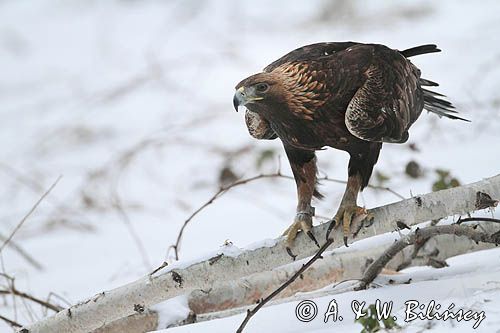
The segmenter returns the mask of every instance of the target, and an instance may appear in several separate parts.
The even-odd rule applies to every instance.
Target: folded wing
[[[361,86],[356,92],[348,105],[345,116],[345,122],[350,133],[357,137],[367,141],[401,143],[407,141],[409,128],[421,113],[424,103],[422,90],[419,83],[420,71],[403,56],[395,52],[388,52],[372,59],[372,63],[364,73],[364,81]]]

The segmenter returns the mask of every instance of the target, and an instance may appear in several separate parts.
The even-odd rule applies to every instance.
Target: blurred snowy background
[[[1,271],[15,278],[16,287],[45,299],[50,293],[52,302],[65,306],[105,289],[116,287],[144,275],[163,262],[176,259],[171,247],[185,219],[224,185],[238,178],[276,172],[279,166],[284,174],[291,174],[279,142],[257,142],[248,135],[242,113],[235,113],[231,105],[235,84],[297,46],[323,41],[377,42],[399,49],[435,42],[444,52],[411,58],[426,78],[440,83],[439,92],[446,94],[472,123],[453,121],[424,113],[411,130],[408,144],[384,146],[371,183],[389,187],[406,197],[454,182],[467,183],[498,174],[500,170],[500,52],[499,1],[412,1],[117,1],[39,1],[0,1],[0,244],[5,240],[26,213],[60,174],[62,179],[1,252]],[[295,204],[295,184],[288,179],[262,179],[231,190],[196,216],[186,228],[179,252],[180,259],[194,258],[220,246],[228,239],[240,248],[259,240],[277,237],[293,220]],[[24,325],[45,315],[41,307],[9,296],[1,296],[0,312]],[[347,154],[329,149],[318,154],[321,174],[338,179],[347,179]],[[321,188],[327,199],[317,203],[318,223],[335,212],[345,185],[325,182]],[[382,190],[366,189],[360,203],[369,208],[398,200],[397,196]],[[10,328],[0,321],[0,332]]]

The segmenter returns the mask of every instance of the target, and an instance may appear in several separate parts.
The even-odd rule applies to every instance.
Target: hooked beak
[[[235,93],[233,99],[233,105],[236,111],[237,112],[238,112],[238,108],[240,105],[244,105],[246,103],[244,91],[244,87],[240,87]]]
[[[240,106],[244,106],[249,103],[254,101],[258,101],[264,99],[263,97],[257,96],[256,95],[255,89],[252,87],[248,88],[242,87],[240,87],[235,93],[234,97],[233,98],[233,105],[237,113],[238,111],[238,107]]]

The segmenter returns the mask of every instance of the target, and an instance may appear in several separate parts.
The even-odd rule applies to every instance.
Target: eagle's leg
[[[339,208],[332,221],[332,225],[338,226],[342,225],[344,243],[347,247],[347,241],[350,230],[351,222],[357,223],[367,219],[373,219],[372,215],[364,208],[357,206],[357,199],[359,192],[367,186],[374,166],[377,161],[382,144],[376,142],[372,142],[365,146],[363,150],[351,153],[348,169],[348,179],[345,191]],[[327,238],[330,232],[330,229],[327,233]]]
[[[350,230],[350,226],[353,221],[356,223],[371,217],[371,216],[365,208],[357,206],[357,199],[362,183],[360,174],[349,176],[344,194],[339,208],[333,219],[336,227],[342,225],[342,227],[344,238],[344,243],[347,247],[347,241]]]
[[[312,218],[314,215],[314,207],[310,206],[313,195],[320,195],[315,191],[316,181],[316,158],[313,151],[302,150],[287,146],[285,146],[285,150],[290,163],[291,167],[297,187],[298,202],[294,222],[287,228],[283,234],[286,238],[287,246],[287,251],[292,257],[296,256],[291,252],[291,248],[298,232],[301,231],[305,232],[315,243],[319,248],[319,245],[311,230],[312,228]]]

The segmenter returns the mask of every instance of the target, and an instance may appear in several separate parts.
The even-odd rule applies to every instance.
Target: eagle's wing
[[[398,51],[380,46],[368,45],[364,47],[374,47],[378,48],[372,55],[370,62],[363,74],[361,85],[357,90],[348,105],[345,116],[345,123],[350,133],[359,138],[368,141],[401,143],[408,140],[408,129],[421,113],[424,103],[423,92],[419,84],[420,76],[420,71]]]

